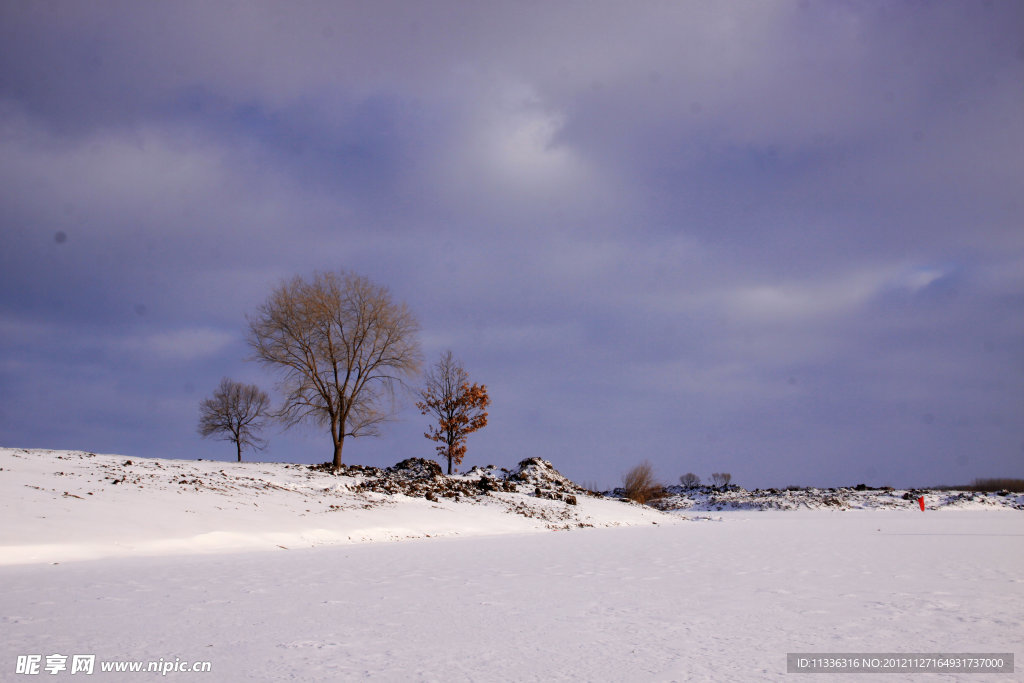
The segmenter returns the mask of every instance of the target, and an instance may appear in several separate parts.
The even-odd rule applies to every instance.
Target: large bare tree
[[[466,451],[466,441],[469,434],[486,426],[488,414],[483,410],[491,403],[485,385],[470,384],[468,373],[458,361],[454,359],[451,351],[446,351],[427,374],[425,387],[420,394],[422,400],[416,403],[422,415],[433,415],[438,421],[437,425],[431,425],[423,436],[440,444],[435,448],[440,456],[447,459],[447,474],[452,475],[452,466],[460,464]]]
[[[289,427],[307,420],[329,428],[333,444],[333,468],[340,470],[345,437],[379,435],[380,425],[394,414],[395,390],[419,373],[421,361],[417,321],[404,303],[394,303],[388,290],[355,273],[317,272],[309,282],[298,276],[279,285],[250,320],[249,342],[255,359],[281,373],[280,388],[286,400],[278,414]]]
[[[222,439],[232,441],[236,446],[238,462],[242,462],[242,451],[246,446],[259,450],[266,446],[266,441],[258,436],[257,432],[265,426],[265,418],[269,409],[269,399],[267,394],[254,385],[243,384],[224,377],[211,398],[203,400],[200,405],[200,418],[198,430],[203,438],[220,433]]]

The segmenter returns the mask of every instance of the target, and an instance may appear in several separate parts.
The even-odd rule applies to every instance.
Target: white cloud
[[[124,346],[135,353],[151,354],[163,359],[172,360],[193,361],[198,359],[215,355],[235,341],[235,336],[218,330],[207,328],[188,328],[153,334],[141,337],[130,338],[124,341]]]
[[[927,287],[947,274],[945,270],[939,268],[929,267],[921,267],[923,268],[914,269],[902,275],[898,280],[905,287],[913,291],[918,291]]]
[[[941,271],[903,266],[885,266],[865,269],[831,278],[790,282],[748,285],[715,294],[727,312],[739,320],[753,322],[794,322],[819,319],[848,314],[860,308],[885,289],[895,284],[915,289],[925,286],[942,275]]]
[[[551,202],[576,207],[582,202],[596,196],[609,197],[613,193],[570,143],[559,136],[567,122],[566,113],[542,97],[535,87],[522,81],[480,73],[461,76],[466,90],[455,95],[459,100],[453,104],[459,122],[446,150],[429,164],[427,183],[452,206],[461,207],[460,211],[475,204],[483,211],[519,211]]]

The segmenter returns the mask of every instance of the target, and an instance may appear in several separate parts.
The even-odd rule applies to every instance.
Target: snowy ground
[[[668,488],[668,495],[655,503],[659,509],[674,511],[767,510],[821,510],[914,509],[918,504],[918,499],[923,498],[927,510],[947,509],[978,510],[1009,508],[1024,511],[1024,495],[1007,491],[991,492],[980,492],[949,490],[895,490],[889,487],[876,489],[849,487],[834,488],[762,489],[748,491],[733,485],[724,490],[706,486],[688,489],[678,486]]]
[[[418,471],[390,473],[355,467],[345,476],[336,476],[301,465],[270,463],[235,463],[138,458],[77,452],[0,448],[0,508],[4,519],[18,522],[0,526],[0,565],[108,557],[253,550],[271,550],[443,536],[465,536],[536,532],[577,527],[664,524],[680,521],[643,506],[583,495],[543,460],[516,473],[477,469],[464,476],[431,478]],[[510,489],[482,492],[477,485],[485,474],[493,486]],[[413,496],[380,492],[388,490],[416,492]],[[438,493],[431,501],[422,496],[429,489]]]
[[[100,661],[210,661],[211,673],[170,673],[171,678],[209,680],[622,680],[775,680],[806,676],[786,673],[786,652],[1014,652],[1020,661],[1024,616],[1024,514],[1011,508],[918,510],[913,508],[875,510],[733,511],[666,515],[596,498],[575,506],[531,498],[532,504],[557,505],[606,524],[634,525],[538,533],[554,523],[516,513],[503,503],[462,501],[435,509],[411,499],[364,509],[342,493],[290,528],[281,510],[298,492],[273,489],[260,495],[268,514],[257,516],[240,502],[251,494],[179,493],[170,485],[118,489],[120,518],[100,503],[95,455],[79,473],[81,488],[22,482],[43,460],[39,454],[0,450],[0,487],[4,507],[0,575],[0,680],[31,680],[13,673],[18,655],[96,654],[96,680],[152,680],[160,673],[102,674]],[[279,548],[252,529],[244,544],[233,542],[243,523],[278,521],[278,532],[294,540],[309,521],[350,515],[360,518],[350,524],[333,521],[331,545]],[[416,538],[398,543],[361,543],[338,540],[345,528],[389,528],[387,513],[409,525],[415,508],[424,514]],[[1015,675],[921,675],[912,680],[1022,680],[1019,661]],[[234,530],[198,543],[190,533],[213,534],[210,519],[234,511],[221,522]],[[838,680],[904,680],[902,676],[858,674]],[[451,533],[445,538],[425,537],[442,519]],[[148,529],[163,542],[149,547],[137,535]],[[217,473],[225,463],[199,463]],[[197,508],[206,497],[219,503]],[[808,674],[807,680],[837,680]]]

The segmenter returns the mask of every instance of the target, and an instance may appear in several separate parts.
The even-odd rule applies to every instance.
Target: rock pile
[[[522,460],[518,465],[517,471],[508,475],[508,479],[533,487],[533,496],[540,498],[545,498],[553,500],[561,500],[572,505],[577,505],[577,495],[586,493],[585,489],[571,481],[555,469],[549,461],[535,457]]]
[[[473,498],[495,492],[511,492],[526,493],[538,498],[561,501],[573,505],[577,504],[577,495],[585,493],[584,489],[571,481],[555,469],[551,463],[540,458],[528,458],[520,462],[514,471],[493,466],[473,468],[463,475],[445,476],[436,461],[419,458],[408,458],[387,469],[344,464],[337,474],[357,478],[354,489],[393,495],[398,494],[435,500],[442,498],[459,499],[463,497]],[[311,470],[333,472],[330,464],[309,466]]]

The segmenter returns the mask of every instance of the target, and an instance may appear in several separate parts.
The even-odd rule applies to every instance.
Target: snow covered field
[[[210,662],[211,672],[170,673],[170,678],[225,681],[284,680],[775,680],[786,678],[786,652],[1014,652],[1020,660],[1024,616],[1024,514],[1012,509],[729,511],[670,515],[592,498],[573,506],[554,500],[530,500],[602,525],[633,525],[540,532],[557,523],[517,513],[496,494],[493,502],[443,502],[436,508],[413,498],[361,508],[353,492],[335,492],[316,509],[314,496],[280,486],[245,504],[250,489],[229,496],[194,487],[189,494],[151,478],[149,487],[100,486],[103,456],[59,461],[8,449],[0,450],[4,523],[0,536],[0,623],[2,680],[32,680],[14,673],[18,655],[96,654],[96,679],[153,680],[158,673],[103,674],[100,661]],[[417,537],[398,543],[351,543],[340,534],[373,527],[378,538]],[[312,511],[289,525],[282,510],[299,499]],[[927,674],[913,680],[978,680],[980,676]],[[420,511],[418,528],[392,534],[388,523],[412,524]],[[902,680],[899,676],[858,674],[846,680]],[[1020,662],[1016,674],[983,676],[982,680],[1022,680]],[[57,487],[45,472],[73,470]],[[277,528],[242,531],[245,524],[273,524]],[[35,678],[60,679],[73,674],[42,672]],[[247,465],[251,474],[284,466]],[[226,463],[197,463],[214,474]],[[96,498],[121,496],[112,508]],[[302,536],[318,525],[325,535]],[[444,527],[444,539],[425,536]]]
[[[270,463],[235,463],[138,458],[77,452],[0,448],[0,509],[5,520],[17,520],[0,527],[0,565],[147,555],[280,549],[445,536],[465,536],[536,532],[575,527],[676,523],[680,520],[646,507],[593,496],[572,495],[573,505],[561,500],[580,491],[543,460],[511,474],[491,469],[449,478],[422,471],[423,461],[411,461],[411,468],[392,472],[355,467],[345,476],[334,476],[305,465]],[[485,493],[479,486],[483,474],[492,489]],[[412,496],[390,494],[387,490],[415,492]]]

